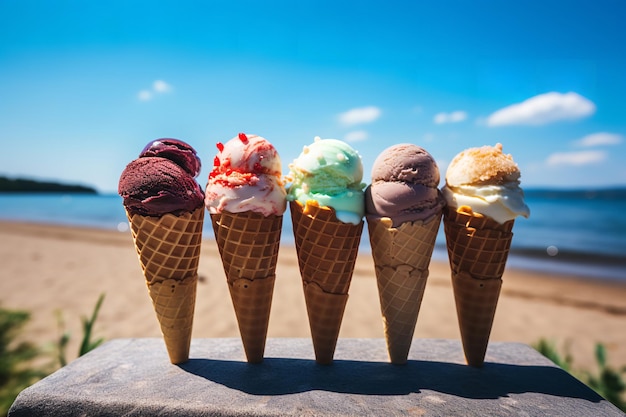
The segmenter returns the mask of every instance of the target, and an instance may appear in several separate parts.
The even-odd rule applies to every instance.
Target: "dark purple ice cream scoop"
[[[157,157],[143,157],[130,162],[122,173],[119,181],[118,192],[122,196],[124,205],[130,214],[137,214],[147,216],[161,216],[168,213],[178,215],[188,212],[192,212],[198,208],[203,207],[204,199],[204,193],[200,186],[190,174],[181,167],[169,159]]]
[[[159,157],[169,159],[177,164],[195,178],[200,173],[201,167],[201,163],[200,159],[197,155],[195,149],[181,140],[169,138],[162,138],[151,141],[142,151],[139,157]]]

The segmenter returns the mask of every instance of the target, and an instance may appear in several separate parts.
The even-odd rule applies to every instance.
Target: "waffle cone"
[[[224,212],[217,214],[211,214],[213,228],[221,257],[247,360],[251,363],[257,363],[263,360],[273,293],[276,266],[282,228],[282,216],[264,216],[260,213],[250,212],[235,213]]]
[[[181,363],[188,360],[195,304],[197,283],[197,273],[201,247],[204,206],[192,212],[177,216],[169,214],[159,217],[155,217],[127,214],[140,263],[161,329],[171,363]]]
[[[500,279],[504,272],[513,234],[511,232],[514,220],[501,224],[487,217],[473,213],[458,212],[448,206],[444,210],[444,227],[451,268],[454,274],[463,271],[478,279]]]
[[[259,363],[263,361],[267,333],[273,293],[275,276],[260,279],[250,280],[243,278],[235,280],[232,284],[229,284],[229,290],[235,311],[247,361],[250,363]]]
[[[452,273],[452,280],[463,347],[468,364],[480,368],[483,364],[502,282],[501,278],[504,272],[512,238],[512,229],[514,220],[501,224],[488,217],[472,212],[468,207],[462,207],[457,210],[446,206],[444,210],[444,226],[448,251]]]
[[[474,367],[482,367],[490,335],[502,283],[501,279],[482,280],[474,278],[465,271],[452,276],[452,282],[463,347],[467,363]]]
[[[147,285],[161,329],[171,363],[176,364],[186,362],[189,357],[189,351],[191,339],[197,284],[197,275],[182,280],[170,279]]]
[[[368,219],[368,226],[376,274],[385,335],[389,356],[393,364],[406,364],[428,276],[428,270],[436,238],[440,225],[441,213],[424,221],[406,222],[396,228],[392,227],[391,218]]]
[[[306,207],[296,201],[290,203],[290,208],[300,271],[302,279],[309,320],[317,362],[328,364],[332,361],[355,264],[362,232],[363,222],[357,225],[342,222],[337,219],[334,210],[307,202]]]
[[[312,337],[315,355],[317,363],[327,365],[332,363],[335,349],[348,297],[348,294],[337,294],[325,292],[317,283],[314,282],[304,283],[304,292],[306,305]]]

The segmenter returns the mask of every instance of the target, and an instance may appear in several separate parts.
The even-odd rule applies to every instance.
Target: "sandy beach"
[[[130,233],[95,229],[9,222],[0,222],[0,304],[3,308],[28,310],[33,315],[22,337],[41,345],[51,345],[59,335],[55,311],[61,311],[72,337],[68,352],[69,360],[74,358],[82,335],[80,317],[89,315],[100,294],[107,294],[93,332],[104,339],[161,336],[139,265]],[[601,282],[520,270],[508,269],[503,277],[504,283],[492,333],[491,341],[513,341],[531,344],[542,338],[553,340],[561,350],[567,348],[573,357],[575,367],[595,370],[594,349],[596,341],[606,344],[610,365],[626,365],[626,283]],[[210,236],[205,236],[200,264],[200,276],[193,337],[239,337],[236,322],[217,248]],[[310,337],[295,248],[283,245],[280,251],[273,305],[269,328],[269,337]],[[369,253],[361,253],[357,261],[340,337],[383,338],[383,333],[373,263]],[[415,334],[414,345],[421,338],[460,339],[450,279],[450,271],[447,263],[433,262]]]

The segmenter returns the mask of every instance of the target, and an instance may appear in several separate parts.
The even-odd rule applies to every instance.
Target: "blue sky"
[[[387,1],[383,2],[287,1],[242,2],[238,1],[56,1],[0,0],[0,174],[86,183],[104,192],[115,192],[121,171],[151,139],[169,136],[185,140],[197,149],[205,164],[198,181],[204,186],[216,148],[214,142],[227,140],[240,132],[260,134],[274,143],[282,157],[284,169],[315,136],[348,140],[362,155],[368,182],[372,162],[383,149],[395,143],[410,142],[424,147],[437,159],[443,174],[453,155],[468,147],[501,142],[522,169],[522,187],[578,187],[626,185],[626,106],[622,103],[626,95],[626,2],[620,0],[503,2],[499,1]]]

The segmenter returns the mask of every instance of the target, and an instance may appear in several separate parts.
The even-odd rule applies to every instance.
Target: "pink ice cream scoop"
[[[281,160],[274,146],[261,136],[241,134],[223,144],[218,142],[217,147],[219,151],[214,160],[214,167],[209,176],[206,191],[205,204],[210,213],[220,213],[224,211],[234,213],[248,211],[259,212],[266,216],[271,214],[282,215],[286,208],[286,195],[281,170]]]

